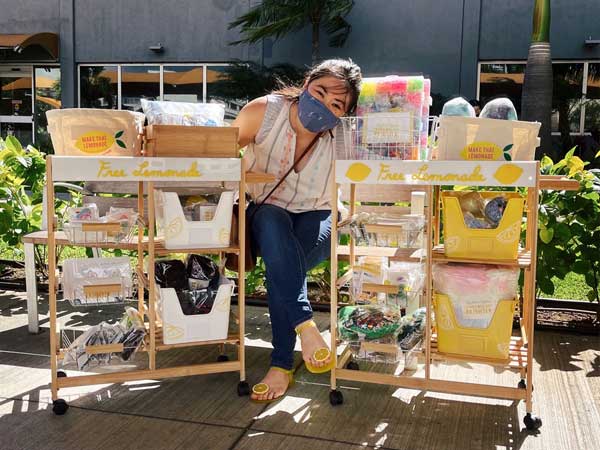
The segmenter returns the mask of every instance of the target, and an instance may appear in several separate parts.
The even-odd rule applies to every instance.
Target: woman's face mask
[[[333,128],[338,125],[340,119],[320,101],[310,94],[306,88],[299,97],[298,110],[298,116],[300,121],[304,127],[311,132],[316,133],[322,132]]]

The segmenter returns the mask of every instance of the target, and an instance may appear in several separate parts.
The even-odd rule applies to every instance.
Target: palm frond
[[[332,18],[324,24],[327,32],[330,36],[329,41],[329,45],[332,47],[342,47],[346,41],[351,31],[352,27],[345,19],[340,16],[337,16]]]

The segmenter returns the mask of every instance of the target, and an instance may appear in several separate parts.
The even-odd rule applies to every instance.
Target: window
[[[34,110],[35,138],[36,147],[45,152],[53,153],[51,141],[47,128],[47,124],[46,111],[54,109],[60,109],[61,105],[60,68],[56,67],[35,67],[35,95]]]
[[[480,71],[479,100],[484,104],[493,99],[500,96],[506,96],[512,101],[519,114],[521,109],[521,98],[525,67],[525,63],[517,63],[513,64],[481,64]]]
[[[140,99],[155,100],[160,100],[160,66],[123,66],[121,69],[121,109],[125,110],[142,111]]]
[[[203,76],[204,68],[201,66],[163,66],[163,100],[168,101],[191,102],[195,103],[199,102],[203,102],[204,98],[203,91]]]
[[[93,65],[81,64],[79,68],[79,107],[123,109],[141,111],[140,99],[188,102],[219,102],[224,104],[226,109],[225,118],[230,121],[235,118],[248,99],[238,99],[235,93],[244,92],[243,86],[237,86],[233,89],[229,74],[230,64],[180,64],[146,65],[137,64]]]
[[[98,65],[94,66],[80,66],[79,87],[79,107],[86,108],[118,109],[118,66],[107,66]]]
[[[239,98],[240,92],[244,92],[244,86],[240,86],[235,80],[233,73],[237,73],[237,71],[232,72],[230,68],[234,66],[209,66],[207,69],[207,102],[218,102],[224,104],[225,108],[225,119],[230,122],[236,117],[241,109],[247,102],[248,98]]]
[[[552,127],[552,132],[558,132],[562,134],[575,133],[580,133],[580,128],[583,85],[583,77],[584,63],[553,63],[553,88],[552,117],[551,121]]]
[[[588,63],[587,80],[586,100],[584,103],[585,118],[584,125],[584,132],[590,132],[597,140],[600,136],[600,63]]]
[[[600,62],[570,62],[554,61],[553,69],[552,133],[563,136],[595,133],[600,134]],[[483,104],[496,96],[507,96],[514,104],[519,114],[521,109],[521,97],[525,66],[525,62],[490,62],[480,63],[479,76],[478,97]]]

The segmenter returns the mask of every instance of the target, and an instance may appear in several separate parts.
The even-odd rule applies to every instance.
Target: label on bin
[[[476,302],[472,303],[462,303],[462,312],[463,318],[468,319],[489,319],[493,314],[495,308],[495,304],[491,302]]]

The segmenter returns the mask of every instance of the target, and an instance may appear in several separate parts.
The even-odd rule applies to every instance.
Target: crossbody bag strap
[[[275,191],[283,182],[287,177],[297,166],[302,160],[305,156],[314,146],[318,140],[324,133],[323,131],[315,136],[308,146],[303,152],[298,160],[294,162],[292,166],[287,172],[269,192],[261,202],[257,206],[257,208],[263,205],[266,201]],[[330,134],[332,132],[329,130]]]

